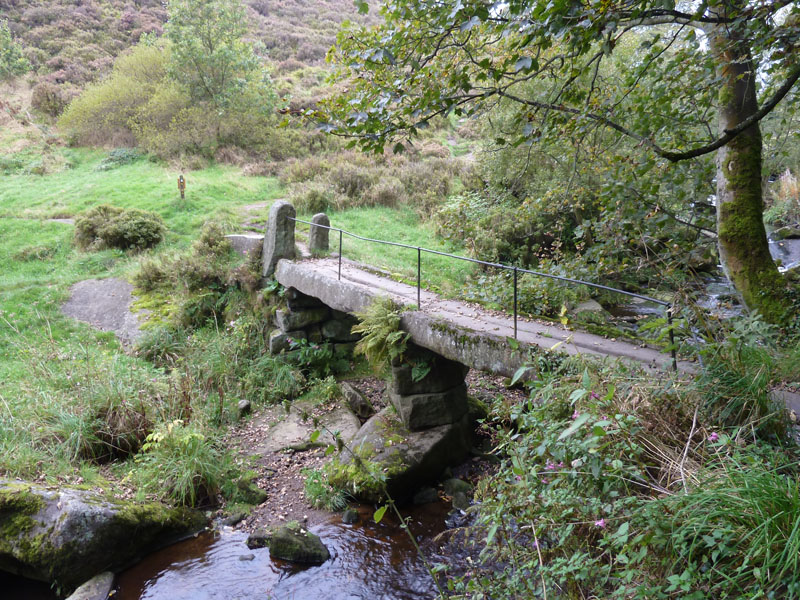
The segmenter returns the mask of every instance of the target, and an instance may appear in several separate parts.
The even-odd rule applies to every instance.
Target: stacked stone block
[[[392,361],[392,379],[389,391],[389,398],[408,430],[417,431],[443,425],[461,423],[468,411],[467,388],[465,381],[469,368],[462,364],[448,359],[410,343],[403,357]],[[413,375],[414,365],[429,367],[427,374],[418,381],[414,381]]]
[[[317,299],[304,294],[293,288],[287,288],[285,295],[288,306],[275,312],[275,325],[279,328],[271,333],[269,344],[270,353],[277,354],[291,348],[290,339],[307,340],[314,343],[331,343],[335,354],[343,356],[352,356],[354,347],[360,336],[351,332],[352,327],[358,320],[347,314],[329,308]]]

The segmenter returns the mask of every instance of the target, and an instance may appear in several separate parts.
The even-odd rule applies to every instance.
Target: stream
[[[118,577],[115,600],[248,600],[252,599],[339,600],[379,599],[418,600],[436,597],[434,584],[403,528],[387,513],[382,522],[376,525],[372,519],[373,507],[359,508],[360,522],[353,525],[343,524],[339,514],[332,515],[326,522],[310,528],[329,548],[332,558],[320,566],[304,566],[271,559],[268,549],[249,550],[246,545],[247,534],[226,528],[218,532],[209,532],[154,553]],[[438,502],[404,511],[411,531],[419,538],[430,540],[444,529],[449,504]],[[433,544],[425,544],[429,554]],[[442,557],[430,556],[434,561]]]
[[[110,597],[116,600],[421,600],[437,597],[435,585],[407,534],[396,518],[388,512],[378,525],[372,519],[374,507],[360,506],[358,523],[350,525],[342,523],[340,514],[332,514],[327,521],[310,528],[330,550],[331,558],[320,566],[305,566],[272,559],[267,548],[251,550],[246,546],[247,533],[226,527],[218,531],[209,531],[156,552],[117,576],[115,590]],[[445,529],[450,506],[449,502],[438,502],[402,510],[410,529],[420,542],[429,560],[443,562],[445,557],[436,553],[437,545],[431,540]],[[47,584],[24,579],[0,572],[0,597],[4,600],[56,600],[56,596]],[[453,560],[453,549],[448,545],[447,560]]]

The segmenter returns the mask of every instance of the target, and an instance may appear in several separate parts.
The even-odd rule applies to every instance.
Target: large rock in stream
[[[51,489],[36,484],[18,481],[0,480],[0,569],[29,578],[48,582],[65,592],[71,591],[100,572],[117,570],[156,548],[174,541],[205,526],[206,519],[200,512],[179,508],[170,508],[157,503],[142,504],[111,499],[95,491],[71,488]]]
[[[351,452],[345,451],[329,467],[329,482],[335,486],[345,489],[364,502],[381,502],[386,500],[386,491],[394,500],[403,501],[409,499],[419,487],[436,480],[445,468],[456,465],[463,461],[469,453],[472,420],[469,415],[464,415],[458,422],[434,427],[419,431],[410,431],[403,423],[393,407],[387,407],[369,419],[348,444]]]

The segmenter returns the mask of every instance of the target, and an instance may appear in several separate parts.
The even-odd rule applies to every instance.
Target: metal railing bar
[[[586,281],[516,267],[452,254],[440,251],[394,242],[364,237],[342,229],[313,223],[299,219],[289,217],[293,221],[340,232],[340,236],[344,234],[360,240],[410,249],[492,267],[508,270],[516,270],[520,273],[525,273],[575,284],[587,286],[621,294],[647,301],[666,307],[671,307],[671,303],[651,297],[624,290]]]
[[[364,237],[339,228],[311,222],[287,216],[292,221],[339,232],[338,276],[341,280],[342,254],[342,239],[345,234],[359,240],[381,244],[417,250],[417,306],[421,309],[421,253],[424,252],[482,265],[508,270],[513,270],[513,287],[514,339],[517,339],[518,331],[517,323],[518,319],[518,273],[526,273],[532,275],[595,288],[621,294],[657,304],[665,307],[666,316],[670,342],[670,351],[673,369],[677,372],[678,368],[676,347],[674,337],[674,329],[671,303],[647,296],[612,287],[567,277],[559,276],[502,264],[490,262],[406,244]]]

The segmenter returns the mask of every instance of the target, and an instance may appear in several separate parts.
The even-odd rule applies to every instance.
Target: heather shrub
[[[35,85],[32,91],[31,103],[34,109],[53,117],[59,116],[67,106],[68,102],[61,87],[51,82],[42,82]]]
[[[374,170],[362,165],[349,162],[342,162],[335,165],[328,174],[329,180],[336,190],[352,199],[360,198],[377,181],[377,174]]]
[[[404,185],[397,177],[389,176],[381,179],[367,189],[363,196],[366,205],[394,207],[402,203],[406,196]]]
[[[313,213],[326,212],[336,203],[337,195],[335,191],[327,183],[318,181],[310,181],[293,187],[290,196],[290,200],[299,212],[304,213]]]
[[[154,213],[137,209],[123,209],[108,205],[100,205],[81,215],[76,222],[75,237],[76,244],[83,249],[117,248],[125,250],[140,250],[152,247],[159,243],[163,240],[165,229],[164,223],[160,216]]]

